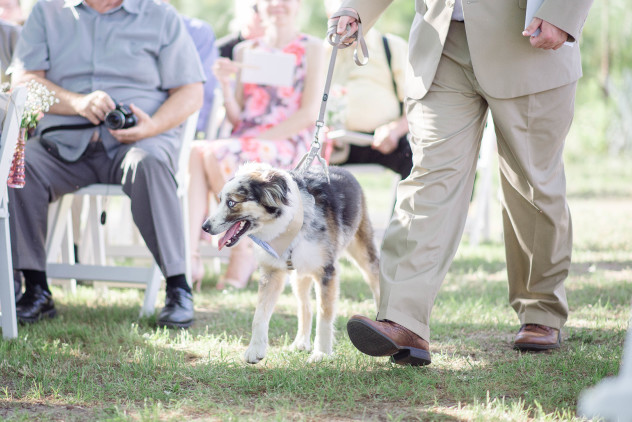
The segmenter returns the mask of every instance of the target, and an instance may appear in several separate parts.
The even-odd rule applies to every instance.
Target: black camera
[[[110,129],[123,129],[135,126],[137,122],[137,118],[136,117],[128,106],[121,104],[117,104],[115,109],[107,113],[104,120],[104,125]]]

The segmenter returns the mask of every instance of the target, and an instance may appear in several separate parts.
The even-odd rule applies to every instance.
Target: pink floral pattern
[[[290,169],[294,167],[310,147],[313,135],[313,128],[307,128],[289,139],[267,140],[258,138],[259,134],[283,121],[297,111],[300,106],[304,85],[306,69],[305,46],[307,37],[301,34],[293,41],[284,47],[282,51],[296,56],[296,67],[292,86],[286,87],[259,85],[248,83],[243,85],[244,105],[241,115],[240,123],[234,128],[231,138],[211,141],[212,147],[226,181],[233,176],[239,165],[245,162],[265,162],[279,168]],[[255,47],[271,51],[273,50],[260,43]]]

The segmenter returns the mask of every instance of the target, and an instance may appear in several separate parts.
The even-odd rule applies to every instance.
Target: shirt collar
[[[138,13],[140,10],[140,0],[123,0],[121,7],[127,11],[131,13]],[[64,6],[65,8],[72,7],[76,7],[83,3],[83,0],[65,0]]]

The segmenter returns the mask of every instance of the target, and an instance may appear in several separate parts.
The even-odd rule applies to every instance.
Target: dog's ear
[[[272,171],[266,171],[258,174],[251,186],[253,195],[258,202],[271,214],[275,214],[280,206],[289,204],[288,197],[289,187],[286,178],[280,172]]]

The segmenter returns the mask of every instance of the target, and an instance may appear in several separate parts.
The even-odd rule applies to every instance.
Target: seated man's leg
[[[177,186],[170,160],[162,150],[144,149],[132,147],[118,152],[116,162],[120,161],[120,165],[116,165],[115,180],[121,183],[124,191],[131,198],[131,210],[134,221],[167,281],[167,299],[159,317],[159,324],[171,327],[189,327],[193,320],[193,306],[191,290],[185,277],[186,263],[184,236],[182,225],[182,211],[177,195]]]
[[[66,163],[49,154],[36,138],[26,143],[25,162],[25,186],[21,189],[9,189],[9,203],[12,255],[14,268],[23,272],[25,284],[25,292],[17,303],[16,310],[18,318],[21,322],[34,322],[44,317],[51,317],[55,315],[54,306],[46,278],[46,246],[48,204],[65,194],[72,192],[83,186],[97,181],[98,176],[91,168],[90,160],[83,158],[74,163]]]

